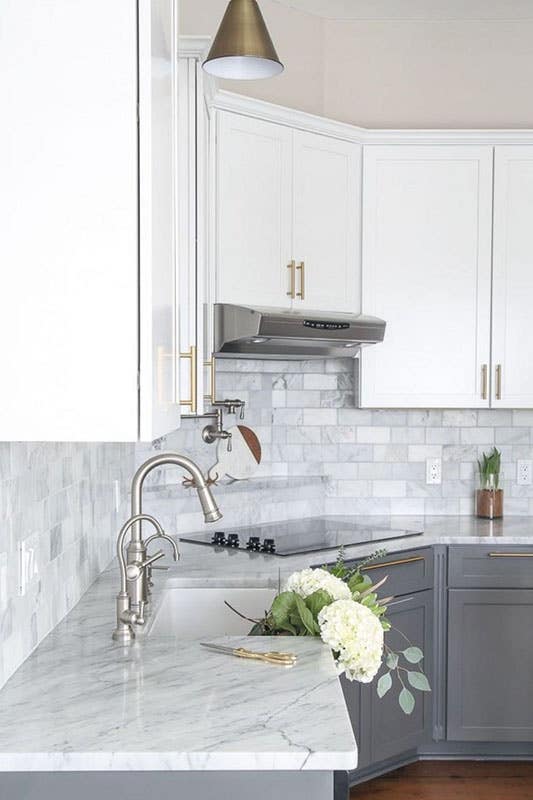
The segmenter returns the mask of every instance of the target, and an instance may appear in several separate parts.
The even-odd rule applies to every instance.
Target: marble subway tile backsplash
[[[230,496],[223,484],[214,488],[228,524],[240,524],[240,518],[248,522],[251,516],[262,521],[314,513],[324,513],[433,515],[471,515],[477,483],[476,462],[481,453],[496,445],[502,454],[506,515],[533,514],[533,486],[516,485],[516,460],[533,457],[533,411],[456,409],[432,410],[371,410],[354,408],[355,384],[353,363],[350,359],[298,362],[239,360],[218,360],[217,365],[218,398],[239,396],[247,402],[245,422],[257,431],[263,446],[263,461],[257,478]],[[155,446],[186,451],[206,469],[215,461],[215,447],[201,443],[202,420],[185,420],[181,429]],[[201,516],[197,511],[195,498],[176,491],[175,497],[184,516],[175,524],[202,528]],[[442,458],[442,485],[426,485],[426,458]],[[167,470],[151,479],[153,489],[162,484],[167,488],[181,477]],[[313,490],[306,497],[303,484],[290,485],[296,479],[314,479]],[[141,448],[137,456],[147,456],[147,448]]]
[[[135,446],[130,444],[34,443],[0,442],[0,687],[35,647],[76,603],[90,584],[109,563],[114,553],[117,530],[127,514],[129,480],[134,466]],[[19,592],[19,550],[22,546],[28,556],[27,585],[23,597]]]
[[[473,512],[477,457],[495,444],[502,452],[506,515],[533,514],[533,486],[516,485],[516,460],[533,458],[533,410],[370,410],[353,408],[356,391],[353,361],[339,360],[297,362],[238,360],[219,360],[217,366],[218,398],[238,396],[248,403],[244,422],[258,433],[264,456],[256,477],[248,482],[216,485],[214,491],[228,527],[324,514],[468,515]],[[151,444],[0,443],[0,686],[73,605],[113,557],[118,528],[128,516],[129,486],[134,467],[156,450],[173,449],[190,456],[206,470],[216,462],[216,446],[204,444],[200,435],[206,420],[184,418],[181,429]],[[158,516],[170,533],[195,531],[205,528],[195,491],[182,486],[183,471],[166,467],[151,474],[146,481],[144,509]],[[34,556],[32,572],[24,597],[18,594],[19,544]],[[425,481],[425,460],[430,457],[442,458],[442,485],[428,486]],[[239,422],[233,417],[225,417],[226,426]]]

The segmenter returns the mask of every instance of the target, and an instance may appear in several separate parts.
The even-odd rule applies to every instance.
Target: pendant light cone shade
[[[272,77],[282,72],[284,68],[279,59],[256,0],[230,0],[227,8],[209,53],[203,65],[205,71],[220,78],[246,80]]]

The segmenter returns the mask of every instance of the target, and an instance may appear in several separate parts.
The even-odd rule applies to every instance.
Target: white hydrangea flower
[[[326,570],[320,568],[316,569],[309,568],[294,573],[289,577],[286,589],[294,592],[305,598],[312,594],[316,591],[321,589],[326,591],[331,596],[333,600],[351,599],[351,593],[349,587],[340,579],[330,573]]]
[[[318,621],[321,631],[321,637],[338,655],[336,663],[339,673],[344,672],[349,680],[354,680],[364,683],[372,681],[379,669],[382,660],[384,641],[384,632],[379,620],[370,609],[351,599],[340,599],[323,608],[318,615]]]

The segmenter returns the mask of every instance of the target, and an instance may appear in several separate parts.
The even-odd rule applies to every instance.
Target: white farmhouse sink
[[[148,630],[149,635],[176,636],[183,639],[192,639],[228,635],[246,635],[252,626],[250,622],[241,618],[227,607],[223,601],[227,601],[242,614],[254,619],[259,619],[270,606],[277,590],[270,588],[169,588],[164,591],[163,596]]]

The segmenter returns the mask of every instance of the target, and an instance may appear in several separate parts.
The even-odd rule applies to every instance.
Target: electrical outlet
[[[442,482],[442,461],[440,457],[426,459],[426,484],[431,485],[440,485]]]
[[[525,460],[517,460],[517,485],[532,485],[532,461],[524,459]]]

